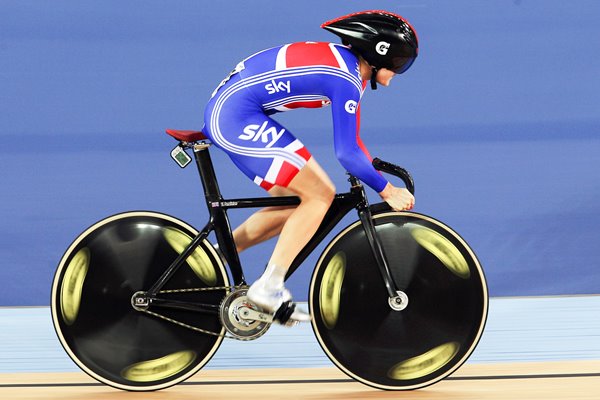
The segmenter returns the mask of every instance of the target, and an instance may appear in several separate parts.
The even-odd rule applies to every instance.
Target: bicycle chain
[[[253,340],[253,338],[247,338],[232,336],[225,333],[222,334],[196,327],[148,310],[140,310],[147,314],[197,332],[214,336],[237,340],[240,341],[246,341]],[[177,293],[196,292],[218,290],[242,289],[245,286],[219,286],[221,287],[199,288],[176,289],[162,290],[157,293],[161,294]]]
[[[246,285],[241,285],[243,286],[223,286],[217,287],[197,288],[175,289],[166,290],[162,290],[157,293],[161,294],[174,293],[195,292],[204,291],[221,290],[236,289],[240,289],[244,287]]]

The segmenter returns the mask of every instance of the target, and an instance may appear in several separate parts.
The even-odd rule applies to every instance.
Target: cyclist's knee
[[[321,194],[323,198],[328,204],[332,203],[336,193],[336,188],[334,184],[329,180],[326,182],[324,182],[323,189]]]
[[[323,203],[330,204],[334,198],[336,190],[335,186],[327,174],[312,157],[303,169],[302,168],[290,183],[288,188],[294,192],[304,201],[316,201]]]
[[[328,179],[319,182],[315,182],[311,188],[312,189],[300,195],[301,199],[304,201],[308,200],[317,201],[328,205],[332,203],[335,196],[336,190],[335,185]]]

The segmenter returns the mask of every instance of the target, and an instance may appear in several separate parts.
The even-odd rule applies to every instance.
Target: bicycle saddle
[[[201,131],[183,130],[170,129],[166,129],[166,133],[180,141],[190,142],[194,142],[202,140],[206,140],[208,139]]]

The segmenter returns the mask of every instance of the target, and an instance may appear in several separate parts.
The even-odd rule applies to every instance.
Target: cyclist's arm
[[[332,99],[332,108],[334,128],[334,137],[336,156],[344,168],[353,175],[357,177],[373,189],[395,210],[411,210],[414,206],[415,200],[413,195],[406,188],[397,188],[387,181],[372,165],[372,160],[358,135],[358,102],[360,98],[360,94],[354,97],[340,96]]]
[[[344,168],[351,174],[357,177],[366,184],[378,193],[383,191],[388,182],[372,165],[372,161],[358,134],[358,104],[360,100],[360,93],[357,91],[351,96],[340,95],[332,99],[332,107],[334,134],[334,143],[336,156]]]

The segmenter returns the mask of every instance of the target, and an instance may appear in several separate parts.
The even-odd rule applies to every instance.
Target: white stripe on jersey
[[[320,73],[339,76],[353,83],[360,92],[362,92],[362,81],[356,76],[350,73],[345,72],[339,68],[325,65],[316,65],[314,66],[310,66],[287,68],[285,70],[277,71],[268,71],[243,79],[236,83],[237,84],[243,83],[249,86],[254,84],[268,81],[270,79],[286,78],[287,77],[304,75],[312,73]],[[254,82],[257,80],[261,80],[261,82]]]
[[[329,46],[341,69],[345,71],[346,72],[350,73],[350,72],[347,65],[342,56],[337,48],[337,45],[333,43],[329,43]]]
[[[285,149],[295,152],[303,148],[304,146],[300,140],[296,139],[296,140],[286,146],[285,145]]]
[[[286,59],[287,49],[290,45],[291,44],[287,44],[283,46],[282,46],[278,52],[277,54],[276,61],[275,70],[282,70],[286,68]]]
[[[278,175],[283,165],[284,159],[280,157],[275,157],[271,165],[264,178],[264,180],[268,182],[269,183],[275,183]]]

